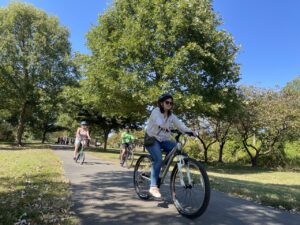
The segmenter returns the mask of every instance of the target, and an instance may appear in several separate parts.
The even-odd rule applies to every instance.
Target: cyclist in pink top
[[[82,121],[80,124],[81,126],[77,129],[75,143],[74,155],[73,159],[76,160],[76,156],[78,151],[78,149],[80,145],[81,141],[84,141],[88,139],[90,140],[91,139],[90,137],[88,128],[87,123],[86,121]],[[86,145],[86,142],[84,142],[84,145]]]

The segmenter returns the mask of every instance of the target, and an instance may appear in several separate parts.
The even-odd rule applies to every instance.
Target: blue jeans
[[[176,142],[174,141],[164,141],[160,142],[156,140],[154,144],[146,147],[151,156],[153,161],[152,160],[151,177],[151,183],[150,187],[157,187],[157,183],[159,176],[160,171],[162,164],[162,151],[163,149],[166,153],[167,154],[176,146]]]

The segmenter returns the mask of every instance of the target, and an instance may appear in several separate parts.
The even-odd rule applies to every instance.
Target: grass
[[[70,211],[71,204],[69,186],[63,175],[63,171],[61,163],[56,155],[49,149],[45,146],[29,146],[20,149],[2,144],[0,147],[0,177],[0,224],[22,224],[21,221],[32,224],[75,224],[79,221]],[[10,150],[2,150],[10,148]]]
[[[236,196],[255,201],[265,205],[288,210],[300,212],[300,172],[279,171],[248,167],[246,166],[227,165],[215,166],[208,166],[207,168],[212,187],[217,190]]]
[[[120,150],[109,150],[108,152],[102,151],[98,151],[88,150],[88,154],[92,155],[99,158],[115,162],[119,161],[119,156]]]
[[[297,212],[300,213],[300,172],[278,171],[258,168],[254,168],[247,166],[242,166],[234,164],[210,164],[206,166],[213,189],[249,200],[253,200],[267,206],[271,206]],[[117,163],[119,162],[119,150],[110,150],[107,152],[91,152],[87,153],[97,157]]]

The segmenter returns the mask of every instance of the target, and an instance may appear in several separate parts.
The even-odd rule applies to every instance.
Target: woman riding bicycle
[[[151,195],[159,199],[161,196],[157,183],[162,163],[162,149],[168,154],[176,145],[175,141],[170,140],[171,136],[171,128],[175,127],[182,132],[194,132],[190,129],[186,127],[184,123],[179,120],[172,112],[173,104],[173,98],[171,94],[167,93],[162,95],[158,99],[158,106],[152,112],[150,116],[146,130],[147,135],[151,137],[155,137],[155,140],[153,144],[149,146],[145,146],[151,156],[153,161],[151,171],[151,182],[149,192]]]
[[[82,121],[80,124],[81,126],[77,129],[75,143],[74,155],[73,159],[76,160],[76,156],[77,156],[78,149],[81,143],[81,141],[84,141],[88,139],[90,140],[91,139],[90,137],[88,128],[87,123],[86,121]]]

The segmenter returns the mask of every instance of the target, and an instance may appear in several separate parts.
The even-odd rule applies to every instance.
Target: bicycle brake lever
[[[193,132],[186,132],[184,133],[190,136],[195,136]]]

